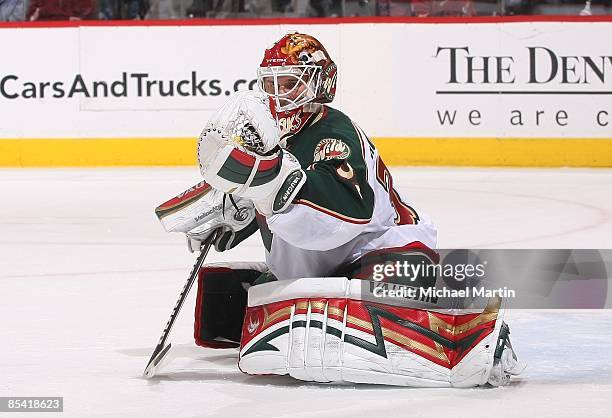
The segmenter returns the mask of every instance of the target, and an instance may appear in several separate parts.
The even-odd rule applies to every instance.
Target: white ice
[[[509,314],[513,343],[519,355],[530,364],[522,377],[509,386],[495,389],[414,389],[371,386],[338,386],[307,384],[284,377],[253,377],[242,374],[236,367],[237,351],[196,348],[192,341],[193,297],[184,308],[171,336],[173,359],[153,381],[140,376],[195,258],[187,252],[182,236],[164,233],[153,212],[155,206],[199,181],[197,168],[145,168],[137,169],[0,169],[0,319],[0,396],[64,396],[64,416],[182,417],[199,416],[250,417],[267,416],[609,416],[612,408],[612,311],[514,311]],[[435,220],[439,228],[439,247],[524,248],[612,248],[612,170],[544,169],[478,169],[392,168],[396,185],[409,200]],[[209,260],[263,260],[263,248],[254,236],[232,252],[209,254]]]

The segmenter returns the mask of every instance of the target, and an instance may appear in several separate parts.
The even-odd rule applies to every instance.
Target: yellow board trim
[[[504,166],[527,167],[612,167],[612,138],[589,139],[585,138],[375,138],[374,142],[387,165],[456,166]]]
[[[545,167],[612,167],[612,138],[589,139],[585,138],[393,138],[373,138],[373,140],[387,165],[416,166],[490,166]],[[113,166],[191,166],[196,164],[196,138],[89,138],[85,139],[0,139],[0,167],[90,167]]]
[[[86,139],[0,139],[0,166],[11,167],[90,167],[113,166],[170,166],[193,165],[197,164],[196,153],[196,138],[88,138]]]

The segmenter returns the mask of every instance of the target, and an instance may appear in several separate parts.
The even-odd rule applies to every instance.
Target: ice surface
[[[356,385],[338,386],[307,384],[284,377],[250,377],[237,371],[235,350],[205,350],[192,344],[193,297],[183,309],[171,336],[173,359],[153,381],[140,376],[194,261],[181,236],[164,233],[153,212],[154,207],[200,180],[196,168],[145,168],[141,169],[70,169],[0,170],[0,311],[0,396],[65,396],[64,416],[186,417],[195,416],[331,416],[609,416],[612,405],[612,311],[514,311],[509,313],[513,344],[521,357],[529,363],[527,371],[509,387],[494,389],[415,389]],[[612,248],[612,170],[540,169],[391,169],[396,185],[417,208],[428,213],[439,227],[439,247],[524,248]],[[210,253],[209,260],[263,260],[263,248],[254,236],[236,249],[224,254]]]

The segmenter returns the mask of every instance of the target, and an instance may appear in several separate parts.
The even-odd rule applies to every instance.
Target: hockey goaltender
[[[193,276],[198,282],[194,338],[201,347],[220,348],[239,347],[239,369],[251,375],[287,374],[299,380],[318,382],[347,382],[426,387],[466,387],[507,384],[511,376],[523,370],[510,344],[508,327],[503,321],[503,298],[492,298],[479,310],[461,311],[443,309],[433,303],[412,304],[404,299],[377,298],[369,291],[372,266],[387,259],[418,263],[437,263],[436,229],[429,219],[395,191],[391,174],[366,134],[347,115],[327,105],[334,99],[338,69],[321,43],[312,36],[291,32],[266,50],[258,71],[259,92],[237,92],[209,119],[198,141],[198,158],[203,182],[156,208],[157,214],[166,230],[186,233],[190,250],[201,252],[201,260],[212,244],[218,252],[231,249],[259,229],[265,250],[266,262],[195,265]]]

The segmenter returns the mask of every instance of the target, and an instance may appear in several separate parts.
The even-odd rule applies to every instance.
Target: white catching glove
[[[277,124],[270,111],[268,97],[258,92],[252,91],[238,91],[227,100],[222,107],[215,112],[208,122],[205,128],[215,128],[219,129],[237,144],[249,150],[262,155],[272,150],[279,144],[280,134]]]
[[[206,126],[199,139],[198,146],[198,158],[202,176],[211,186],[225,193],[231,194],[251,200],[259,212],[266,216],[284,211],[294,198],[306,181],[306,176],[296,158],[290,153],[278,147],[280,132],[276,123],[271,114],[267,100],[252,92],[241,92],[233,97],[217,112]]]

